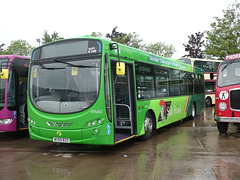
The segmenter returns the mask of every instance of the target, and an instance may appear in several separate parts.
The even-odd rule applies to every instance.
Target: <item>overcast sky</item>
[[[145,43],[165,42],[167,44],[172,44],[175,48],[177,52],[173,56],[173,58],[179,58],[187,53],[184,49],[183,43],[187,44],[189,39],[188,36],[197,32],[203,32],[206,30],[211,30],[210,24],[214,21],[213,17],[223,17],[223,11],[235,2],[235,0],[148,0],[144,1],[136,0],[50,0],[42,0],[38,1],[30,0],[2,0],[0,4],[1,19],[0,22],[0,44],[5,43],[5,48],[9,45],[12,40],[17,40],[21,39],[26,41],[33,46],[38,46],[36,39],[42,39],[45,29],[51,35],[55,30],[61,37],[68,38],[92,34],[90,32],[101,32],[105,38],[106,33],[111,33],[112,29],[117,26],[119,32],[129,33],[136,32]]]

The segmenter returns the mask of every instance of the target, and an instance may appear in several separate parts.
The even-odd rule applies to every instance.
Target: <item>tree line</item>
[[[210,24],[211,29],[203,32],[198,32],[189,36],[188,35],[189,40],[187,44],[183,44],[185,51],[189,53],[182,56],[188,57],[199,58],[224,59],[225,56],[229,54],[240,53],[240,4],[237,0],[225,10],[223,10],[223,18],[214,17],[214,22]],[[138,34],[134,32],[130,33],[117,32],[117,26],[113,28],[112,33],[107,33],[105,37],[113,41],[146,51],[151,53],[169,58],[176,52],[175,47],[171,44],[165,44],[164,42],[160,42],[147,44],[143,43],[143,39],[140,39]],[[0,54],[14,54],[18,55],[29,56],[31,52],[34,47],[24,40],[16,40],[11,42],[9,46],[5,49],[5,44],[0,42]],[[61,39],[65,39],[59,36],[57,32],[54,31],[53,34],[49,34],[45,30],[41,42],[40,38],[38,42],[43,44]],[[102,37],[102,34],[99,32],[92,32],[91,35],[97,37]],[[205,42],[203,39],[205,35]],[[204,47],[204,50],[201,49]]]

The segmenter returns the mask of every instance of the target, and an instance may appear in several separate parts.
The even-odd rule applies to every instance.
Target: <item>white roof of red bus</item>
[[[238,54],[233,54],[225,56],[225,60],[229,60],[240,59],[240,53],[236,53]]]

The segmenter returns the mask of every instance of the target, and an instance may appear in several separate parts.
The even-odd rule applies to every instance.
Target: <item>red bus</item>
[[[240,53],[236,54],[234,54],[226,56],[224,61],[219,64],[218,70],[217,81],[215,89],[216,105],[215,103],[216,113],[214,118],[217,123],[217,126],[220,133],[225,133],[227,132],[229,123],[233,123],[236,125],[240,125],[240,70]]]

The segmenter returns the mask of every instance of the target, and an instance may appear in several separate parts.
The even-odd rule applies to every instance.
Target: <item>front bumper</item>
[[[236,123],[240,123],[240,117],[217,117],[215,114],[214,120],[218,122],[223,122]]]

